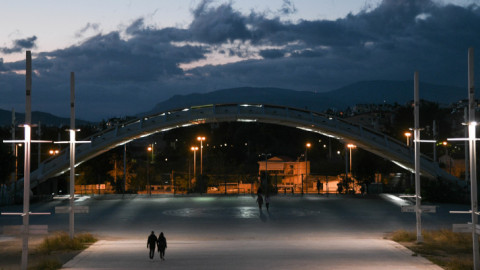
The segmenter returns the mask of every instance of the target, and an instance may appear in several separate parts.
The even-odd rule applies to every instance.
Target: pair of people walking
[[[165,260],[165,251],[167,247],[167,242],[163,232],[161,232],[158,238],[156,236],[153,231],[152,231],[148,238],[147,242],[147,246],[150,250],[149,256],[151,260],[152,259],[154,258],[155,247],[157,246],[160,257],[161,260]]]

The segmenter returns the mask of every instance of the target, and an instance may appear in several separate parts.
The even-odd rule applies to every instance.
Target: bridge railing
[[[278,123],[288,121],[294,126],[299,125],[318,133],[319,126],[327,134],[348,134],[349,139],[357,141],[367,140],[371,144],[375,144],[382,148],[387,148],[394,151],[406,160],[410,160],[413,156],[412,152],[404,143],[379,132],[352,122],[326,114],[307,110],[282,106],[263,104],[211,104],[203,106],[195,106],[161,112],[124,122],[91,135],[87,140],[91,140],[91,144],[83,144],[76,147],[76,154],[81,155],[88,152],[93,148],[103,145],[110,145],[114,142],[124,139],[129,136],[138,137],[176,127],[187,126],[189,122],[196,124],[205,123],[207,119],[226,118],[239,120],[243,118],[252,120],[257,119],[277,119]],[[61,164],[68,162],[68,148],[62,151],[58,157],[46,160],[43,164],[42,171],[47,172],[54,169]],[[430,157],[422,155],[422,159],[433,161]],[[311,127],[318,128],[315,130]]]

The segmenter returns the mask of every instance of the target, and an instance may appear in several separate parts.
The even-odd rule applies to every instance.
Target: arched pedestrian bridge
[[[414,172],[414,155],[413,150],[397,140],[379,132],[348,121],[323,114],[305,110],[281,106],[254,104],[219,104],[217,105],[205,105],[164,112],[142,117],[105,130],[90,137],[91,144],[80,144],[76,146],[76,165],[88,160],[109,150],[133,140],[159,132],[198,124],[236,121],[243,122],[257,122],[275,124],[297,128],[307,131],[318,133],[347,142],[352,143],[365,150],[387,159],[404,168]],[[31,186],[33,187],[51,177],[57,176],[69,170],[69,154],[67,148],[59,155],[43,162],[37,170],[31,173]],[[459,180],[443,170],[427,156],[421,155],[421,174],[429,177]]]

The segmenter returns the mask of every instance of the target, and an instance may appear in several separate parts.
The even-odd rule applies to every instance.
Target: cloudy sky
[[[32,50],[34,74],[32,96],[32,109],[69,117],[69,74],[72,70],[76,75],[77,117],[86,120],[99,120],[117,116],[131,115],[150,110],[157,103],[177,94],[202,93],[220,89],[246,86],[277,87],[310,91],[327,91],[363,80],[411,80],[414,71],[419,70],[421,81],[466,87],[467,48],[472,46],[477,48],[476,64],[480,53],[480,0],[267,0],[209,1],[195,0],[157,1],[101,0],[66,1],[50,0],[46,1],[21,0],[1,2],[0,10],[0,109],[24,111],[25,73],[25,50]]]

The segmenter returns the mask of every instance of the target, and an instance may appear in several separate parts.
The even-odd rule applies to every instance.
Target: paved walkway
[[[406,270],[411,269],[427,269],[431,270],[442,269],[422,257],[412,256],[412,252],[397,243],[383,239],[361,238],[357,239],[333,237],[329,237],[320,241],[308,240],[296,241],[296,239],[284,240],[240,240],[204,241],[169,241],[165,261],[161,261],[157,252],[153,261],[149,259],[145,241],[134,240],[100,241],[90,247],[65,265],[63,269],[214,269],[347,269],[387,269],[391,270],[398,269]]]

